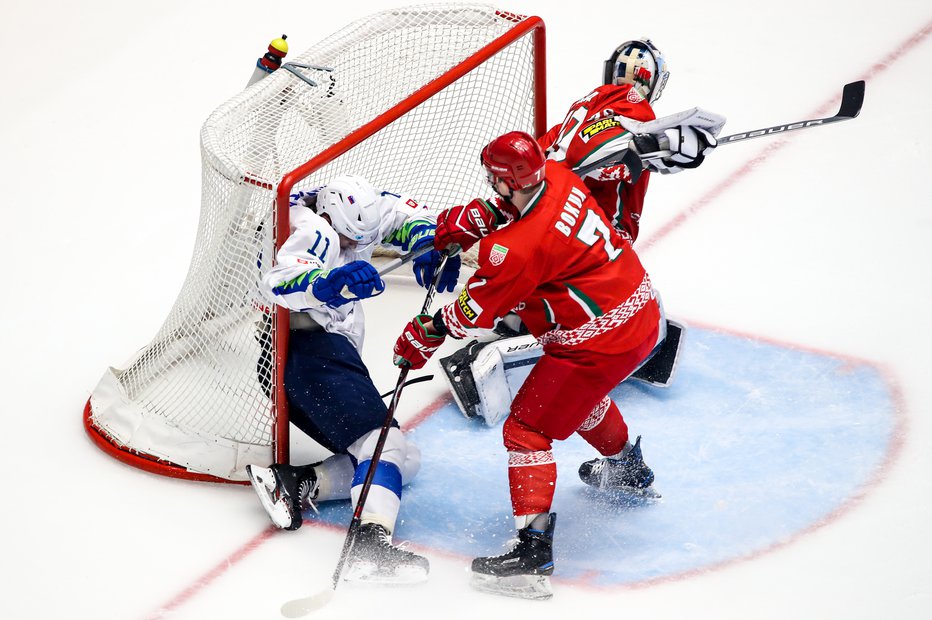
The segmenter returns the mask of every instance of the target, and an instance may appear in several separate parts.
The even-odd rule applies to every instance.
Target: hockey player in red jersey
[[[648,39],[626,41],[618,46],[604,65],[603,84],[572,104],[561,122],[537,140],[549,159],[560,162],[581,174],[586,186],[613,226],[632,243],[637,239],[640,219],[651,172],[670,174],[699,166],[717,144],[715,135],[722,125],[708,122],[690,117],[678,120],[681,124],[660,125],[651,133],[638,133],[639,124],[656,120],[652,105],[660,98],[670,74],[662,52]]]
[[[652,106],[660,97],[670,74],[663,56],[649,38],[622,43],[605,62],[603,79],[604,83],[571,105],[562,123],[554,126],[538,140],[549,160],[558,162],[578,173],[611,224],[633,244],[638,235],[640,219],[651,172],[671,174],[699,166],[717,145],[716,136],[725,122],[724,117],[696,109],[656,120]],[[469,205],[455,207],[446,214],[459,228],[451,230],[452,242],[460,242],[459,236],[468,235],[473,242],[502,224],[494,209],[483,209],[474,217],[462,217]]]
[[[663,56],[649,40],[624,42],[606,63],[603,84],[571,105],[562,123],[551,128],[539,141],[550,159],[562,162],[571,168],[597,161],[611,152],[627,149],[631,136],[617,116],[643,122],[653,121],[656,117],[651,105],[659,98],[669,76]],[[594,170],[584,177],[584,182],[610,222],[633,242],[637,237],[641,213],[650,175],[647,171],[635,176],[628,165],[619,163]]]
[[[657,120],[651,105],[660,98],[670,74],[663,55],[649,39],[627,41],[618,46],[604,65],[602,84],[570,106],[563,121],[538,139],[549,160],[561,163],[579,175],[611,225],[633,245],[638,236],[645,196],[652,171],[667,174],[698,166],[716,145],[715,135],[725,120],[717,115],[683,113]],[[465,415],[482,417],[492,424],[504,414],[503,408],[487,403],[479,386],[487,375],[472,370],[473,362],[481,356],[490,360],[485,342],[472,341],[441,363],[458,405]],[[495,204],[484,201],[475,201],[468,205],[455,207],[441,214],[448,243],[471,244],[504,223]],[[667,387],[673,379],[680,345],[685,327],[677,321],[666,321],[662,327],[661,344],[643,367],[632,376],[651,385]],[[506,337],[490,345],[508,356],[512,350],[522,350],[522,364],[532,363],[540,349],[528,348],[527,329],[512,313],[496,327],[496,333]],[[503,371],[507,380],[517,382],[523,378],[523,370]]]
[[[513,310],[543,345],[544,354],[518,392],[503,427],[504,443],[509,455],[509,481],[519,543],[505,556],[475,558],[472,565],[474,586],[484,590],[534,598],[547,598],[551,593],[548,576],[553,572],[552,540],[556,515],[550,513],[557,473],[551,443],[578,433],[604,456],[582,466],[594,487],[648,489],[654,476],[641,457],[639,442],[629,444],[627,425],[608,393],[640,364],[658,342],[661,314],[648,276],[628,242],[612,228],[580,179],[557,161],[547,161],[538,143],[528,134],[513,131],[493,140],[481,152],[493,188],[502,198],[496,215],[511,222],[488,235],[479,246],[478,268],[453,302],[431,315],[416,316],[406,327],[395,344],[395,363],[420,368],[447,337],[464,338],[474,329],[491,328],[496,320]],[[448,238],[449,229],[438,227],[437,238]]]

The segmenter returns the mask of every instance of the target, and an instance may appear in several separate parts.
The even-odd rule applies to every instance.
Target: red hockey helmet
[[[546,158],[542,149],[534,138],[525,132],[513,131],[497,137],[484,147],[481,154],[481,160],[489,175],[491,181],[502,180],[512,191],[523,189],[537,184],[543,181]]]

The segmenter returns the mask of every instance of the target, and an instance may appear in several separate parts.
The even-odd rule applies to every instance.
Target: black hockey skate
[[[429,572],[429,561],[424,557],[392,544],[392,536],[384,526],[376,523],[362,523],[355,534],[350,561],[344,577],[347,581],[360,581],[393,584],[409,584],[425,581]]]
[[[627,453],[619,458],[605,457],[584,462],[579,466],[579,477],[585,484],[601,490],[616,491],[622,491],[650,498],[657,498],[661,497],[651,486],[654,480],[654,475],[652,471],[644,462],[640,446],[641,437],[639,435],[634,444]]]
[[[471,584],[475,589],[486,592],[528,599],[549,599],[553,594],[549,576],[553,573],[554,567],[552,548],[556,514],[551,512],[546,530],[537,530],[529,526],[518,531],[518,536],[512,549],[507,553],[497,556],[475,558],[472,563],[472,577]]]
[[[306,507],[318,512],[312,501],[316,496],[318,488],[317,476],[313,465],[295,466],[284,464],[273,464],[269,468],[253,465],[246,465],[246,473],[263,506],[275,526],[281,529],[294,530],[300,528],[303,522],[302,511]]]

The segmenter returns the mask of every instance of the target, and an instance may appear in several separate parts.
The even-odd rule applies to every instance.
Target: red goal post
[[[288,201],[293,190],[314,187],[341,173],[360,173],[381,189],[407,193],[437,211],[490,192],[478,158],[481,147],[498,134],[517,129],[541,136],[546,129],[545,84],[545,33],[543,21],[481,5],[418,5],[385,11],[365,17],[330,36],[221,106],[207,119],[201,133],[203,179],[201,216],[192,264],[175,305],[156,337],[121,367],[108,369],[88,400],[84,413],[85,428],[94,442],[113,457],[148,471],[180,478],[219,482],[243,482],[246,463],[288,462],[289,428],[283,379],[290,313],[264,300],[256,285],[289,232]]]

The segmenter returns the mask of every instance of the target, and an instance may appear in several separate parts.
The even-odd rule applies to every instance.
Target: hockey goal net
[[[268,305],[256,286],[288,232],[288,197],[294,190],[319,186],[338,174],[353,173],[365,175],[375,186],[404,191],[436,211],[489,192],[478,156],[481,147],[497,135],[516,128],[539,136],[544,130],[544,26],[540,18],[520,16],[483,5],[427,5],[380,12],[356,21],[293,59],[273,74],[243,91],[212,113],[202,128],[202,204],[194,254],[185,282],[171,312],[152,341],[120,367],[109,367],[92,393],[83,412],[86,431],[102,449],[121,460],[150,471],[182,478],[215,481],[245,481],[245,464],[287,461],[289,445],[286,403],[281,383],[288,333],[288,311]]]

